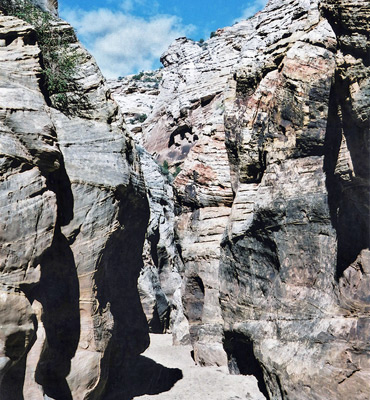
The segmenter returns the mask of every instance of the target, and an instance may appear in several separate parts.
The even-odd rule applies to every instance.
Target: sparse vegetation
[[[143,80],[143,82],[150,82],[159,83],[160,81],[160,79],[155,77],[145,77]]]
[[[173,175],[173,177],[176,177],[181,171],[181,167],[179,166],[177,166],[175,171]]]
[[[143,113],[144,114],[135,114],[135,115],[130,121],[131,124],[134,124],[138,122],[143,123],[147,118],[147,114]]]
[[[172,182],[181,171],[181,167],[179,166],[176,167],[175,172],[171,173],[170,168],[167,160],[164,160],[163,164],[160,166],[162,174],[166,176],[168,178],[169,182]]]
[[[164,175],[168,176],[170,174],[168,161],[166,160],[165,159],[161,167],[161,171]]]
[[[37,41],[41,51],[42,57],[44,84],[50,97],[54,95],[54,102],[56,106],[64,109],[68,109],[68,101],[67,92],[72,91],[74,87],[73,78],[79,61],[79,57],[75,49],[71,48],[70,44],[76,41],[75,33],[72,29],[59,31],[52,26],[54,18],[51,14],[43,11],[28,0],[9,0],[1,2],[1,8],[6,14],[15,16],[33,25],[37,37]]]
[[[213,30],[210,34],[210,38],[212,38],[216,36],[216,32],[214,31]]]
[[[143,76],[144,76],[144,72],[142,70],[141,72],[133,76],[132,79],[138,81],[139,79],[140,81]]]
[[[138,116],[138,120],[141,124],[142,123],[147,119],[147,115],[145,114],[141,114]]]

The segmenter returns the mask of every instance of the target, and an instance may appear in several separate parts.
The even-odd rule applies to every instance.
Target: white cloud
[[[79,37],[95,58],[104,75],[109,78],[113,78],[137,72],[141,70],[153,69],[160,56],[174,39],[188,35],[195,29],[192,25],[183,25],[180,17],[168,15],[159,15],[146,19],[119,11],[115,12],[105,8],[92,11],[85,11],[78,9],[70,9],[63,12],[61,16],[75,27]],[[122,8],[128,10],[136,3],[142,0],[127,0],[122,2]]]
[[[241,16],[234,21],[239,21],[250,18],[250,17],[254,15],[265,7],[268,1],[269,0],[253,0],[255,1],[251,1],[249,6],[244,9]]]
[[[134,6],[134,1],[132,0],[124,0],[121,4],[120,8],[125,12],[127,13],[132,11]]]
[[[151,15],[158,13],[159,6],[159,2],[158,1],[150,0],[122,0],[120,7],[124,12],[132,12],[135,8],[138,9],[140,8],[145,10],[147,15],[148,13]]]

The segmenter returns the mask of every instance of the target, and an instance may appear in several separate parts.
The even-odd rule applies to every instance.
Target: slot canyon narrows
[[[184,37],[177,38],[160,57],[162,68],[106,80],[93,57],[80,42],[72,26],[58,17],[57,0],[0,0],[0,400],[128,400],[132,399],[193,400],[369,400],[370,392],[370,6],[367,0],[272,0],[252,17],[212,32],[209,39],[197,41]]]

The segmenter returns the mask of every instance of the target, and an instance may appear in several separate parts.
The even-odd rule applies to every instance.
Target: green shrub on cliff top
[[[54,97],[53,101],[57,107],[68,109],[68,101],[67,92],[72,91],[74,87],[73,78],[77,68],[79,57],[74,49],[69,45],[76,41],[73,30],[59,30],[53,27],[53,23],[54,17],[33,4],[28,0],[1,0],[0,7],[6,14],[15,16],[29,23],[34,27],[42,56],[43,69],[42,73],[44,78],[45,86],[49,95]]]

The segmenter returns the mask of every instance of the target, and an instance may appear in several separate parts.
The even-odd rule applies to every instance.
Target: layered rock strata
[[[369,15],[369,6],[359,2],[311,3],[286,5],[278,29],[297,26],[288,34],[289,28],[271,38],[274,12],[282,15],[281,6],[271,1],[259,18],[257,42],[267,40],[264,46],[275,61],[275,68],[262,58],[259,66],[254,59],[244,58],[230,84],[225,119],[227,126],[226,142],[232,163],[234,190],[236,194],[229,223],[222,243],[221,272],[221,301],[225,326],[225,348],[235,369],[245,374],[254,370],[241,359],[241,353],[256,357],[263,372],[266,391],[271,398],[283,399],[294,398],[306,399],[319,398],[343,399],[354,396],[359,399],[368,398],[369,356],[369,341],[364,333],[369,322],[368,282],[369,222],[369,97],[368,40],[369,26],[364,15]]]
[[[171,329],[177,342],[187,342],[187,321],[197,364],[228,364],[231,373],[255,375],[265,396],[274,399],[367,399],[369,391],[369,276],[370,272],[369,227],[369,5],[364,1],[292,1],[284,3],[272,0],[261,13],[232,27],[218,30],[212,39],[200,44],[181,37],[163,55],[163,78],[157,99],[149,98],[153,110],[142,126],[142,144],[157,160],[161,168],[125,132],[122,116],[91,56],[73,39],[70,44],[80,59],[69,98],[68,114],[59,109],[56,95],[50,96],[42,82],[40,54],[33,27],[16,18],[0,16],[0,35],[1,219],[0,398],[109,399],[128,396],[131,365],[148,344],[147,319],[152,330],[162,332]],[[53,29],[73,33],[68,25],[55,20]],[[137,279],[146,317],[141,309]]]
[[[133,134],[139,154],[149,201],[150,213],[150,219],[143,251],[143,267],[138,282],[138,286],[141,302],[148,321],[150,332],[158,333],[173,332],[173,344],[185,344],[189,342],[189,325],[184,313],[181,290],[184,273],[184,266],[175,228],[175,213],[174,194],[172,184],[173,176],[166,166],[160,165],[143,147],[143,137],[142,132],[145,121],[152,111],[158,97],[162,74],[161,70],[150,72],[143,72],[114,80],[107,81],[113,96],[119,105],[128,127]]]
[[[71,106],[66,113],[54,107],[55,97],[50,97],[42,81],[41,56],[33,27],[16,17],[0,15],[0,92],[1,205],[0,266],[1,275],[0,318],[1,330],[0,399],[101,399],[125,391],[115,383],[125,381],[121,376],[127,364],[146,348],[149,342],[147,323],[140,303],[137,282],[142,264],[141,254],[149,213],[146,192],[135,146],[127,134],[118,107],[111,98],[104,79],[92,58],[74,38],[69,45],[78,57],[79,65],[75,72],[73,90],[69,95]],[[55,19],[53,28],[61,33],[72,27]]]
[[[184,264],[183,283],[183,306],[189,322],[195,360],[200,364],[221,364],[227,362],[232,373],[256,374],[266,396],[275,399],[367,399],[369,391],[369,341],[367,333],[369,321],[369,147],[369,4],[364,1],[293,1],[285,3],[271,0],[264,10],[251,19],[217,31],[215,35],[204,43],[197,43],[185,38],[178,39],[162,57],[163,79],[153,111],[143,125],[143,145],[161,163],[168,163],[170,172],[181,171],[174,180],[176,222],[175,237]]]

